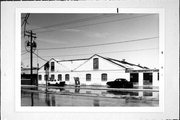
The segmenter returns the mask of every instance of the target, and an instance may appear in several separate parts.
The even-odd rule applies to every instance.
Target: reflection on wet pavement
[[[53,89],[55,88],[50,89],[49,88],[47,92],[45,92],[46,88],[40,88],[34,89],[39,92],[27,91],[30,89],[25,89],[23,88],[21,92],[21,105],[24,106],[158,106],[159,104],[159,92],[149,91],[129,91],[109,90],[102,90],[84,89],[79,88],[81,87],[76,87],[73,89],[69,89],[63,88]]]

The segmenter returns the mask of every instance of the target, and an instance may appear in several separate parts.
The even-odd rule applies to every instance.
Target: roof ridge
[[[45,61],[45,64],[44,64],[40,67],[38,68],[41,69],[41,68],[48,62],[53,59],[55,58],[53,58],[49,59],[46,63]]]
[[[125,64],[127,64],[132,66],[136,66],[141,68],[150,69],[148,67],[134,64],[132,63],[130,63],[126,61],[119,60],[112,58],[107,58],[115,61]]]
[[[116,63],[108,59],[107,58],[97,54],[92,55],[88,60],[87,58],[87,61],[86,61],[80,65],[76,68],[74,70],[78,69],[80,67],[92,58],[95,56],[97,56],[106,60],[112,63],[122,67],[125,68],[126,68],[126,67]]]
[[[49,61],[53,60],[59,64],[57,60],[54,58],[49,59],[46,63],[45,61],[45,64],[44,64],[40,67],[39,68],[40,70],[47,62],[51,62]]]
[[[59,62],[74,61],[87,60],[84,62],[76,68],[74,70],[78,68],[88,61],[89,60],[95,56],[101,57],[102,58],[112,63],[122,67],[124,68],[128,68],[126,66],[122,65],[123,64],[127,64],[132,66],[136,66],[141,68],[150,69],[148,67],[139,65],[138,63],[138,65],[131,63],[130,63],[126,61],[116,59],[108,57],[104,57],[98,54],[93,54],[91,57],[87,58],[78,59],[64,60],[59,60],[59,61],[54,58],[52,58],[39,68],[39,69],[43,67],[46,63],[52,60],[56,61],[59,65],[60,63]],[[118,62],[121,63],[121,64],[116,63]]]
[[[137,65],[132,63],[126,62],[128,61],[119,60],[112,58],[108,58],[111,59],[124,64],[128,64],[134,66],[139,66]],[[142,66],[141,65],[141,67],[142,67]]]
[[[60,62],[71,61],[75,61],[84,60],[88,60],[90,58],[83,58],[81,59],[76,59],[64,60],[57,61]]]
[[[101,57],[115,64],[124,68],[126,68],[126,67],[117,63],[116,63],[113,61],[112,61],[111,57],[110,59],[103,57]]]

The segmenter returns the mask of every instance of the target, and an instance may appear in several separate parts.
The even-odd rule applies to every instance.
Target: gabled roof
[[[52,60],[55,60],[53,61],[58,62],[56,59],[52,58],[49,60],[44,64],[40,67],[38,68],[40,69],[48,62]]]
[[[117,64],[117,63],[110,60],[97,54],[95,54],[93,55],[85,61],[85,62],[74,69],[75,71],[77,69],[83,65],[88,61],[94,57],[97,56],[109,62],[124,68],[126,69],[126,67],[120,64]]]
[[[124,68],[128,69],[132,67],[132,68],[135,67],[142,69],[150,69],[147,67],[143,67],[145,66],[138,65],[131,63],[128,62],[124,60],[121,61],[119,60],[107,57],[104,57],[97,54],[95,54],[88,59],[88,60],[94,57],[95,56],[101,57],[102,58],[112,63]]]
[[[104,59],[108,61],[121,67],[126,68],[126,67],[113,61],[109,59],[96,54],[95,53],[94,57],[95,55]]]
[[[131,67],[137,67],[143,69],[149,69],[149,68],[144,66],[138,65],[131,63],[128,62],[124,60],[121,61],[116,59],[110,58],[106,58],[110,60],[110,61],[114,61],[120,64],[123,64],[125,66],[131,66],[129,67],[133,66]]]
[[[59,64],[61,64],[61,62],[65,62],[78,61],[85,61],[79,65],[77,65],[79,66],[73,69],[74,70],[78,68],[94,57],[97,56],[114,64],[126,69],[150,69],[147,67],[143,67],[145,66],[138,65],[131,63],[128,62],[124,60],[119,60],[107,57],[104,57],[97,54],[92,55],[91,57],[83,59],[76,59],[66,60],[62,60],[58,61],[53,58],[52,58],[39,68],[40,69],[48,62],[52,60],[53,60]]]

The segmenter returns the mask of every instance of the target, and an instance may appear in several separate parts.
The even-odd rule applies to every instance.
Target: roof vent
[[[121,60],[125,62],[126,59],[123,59]]]

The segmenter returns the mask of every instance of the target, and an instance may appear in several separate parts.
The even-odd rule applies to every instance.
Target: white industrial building
[[[38,83],[41,84],[45,84],[47,77],[49,80],[66,81],[66,84],[72,85],[76,83],[75,82],[74,77],[79,77],[80,83],[82,85],[106,85],[106,82],[115,80],[117,78],[124,78],[130,81],[139,86],[148,85],[158,86],[159,80],[159,70],[157,69],[149,69],[149,68],[138,65],[133,64],[128,62],[124,60],[118,60],[110,58],[104,57],[96,54],[86,59],[82,59],[64,60],[58,61],[54,59],[53,58],[49,60],[49,69],[50,70],[46,71],[44,66],[40,67],[38,73],[39,77]]]

